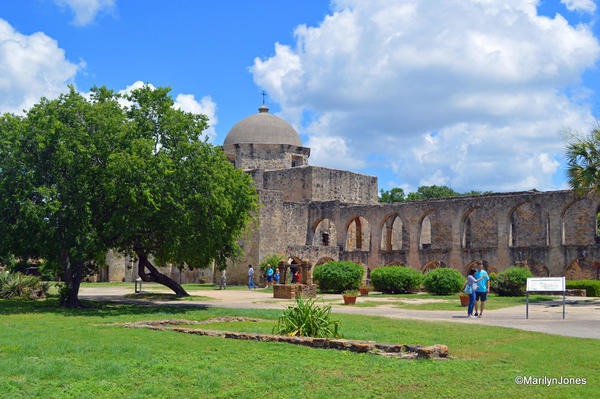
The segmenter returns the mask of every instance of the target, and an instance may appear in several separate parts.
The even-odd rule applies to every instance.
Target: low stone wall
[[[371,341],[352,340],[333,338],[320,338],[254,333],[175,327],[168,327],[178,325],[201,324],[228,321],[260,321],[256,319],[249,319],[241,317],[235,318],[224,317],[197,322],[186,320],[171,320],[145,321],[119,324],[131,328],[146,328],[154,330],[170,330],[176,332],[223,338],[267,342],[279,342],[306,346],[314,348],[343,350],[361,353],[370,353],[378,355],[408,359],[443,359],[448,357],[448,346],[438,344],[431,346],[382,343]]]
[[[290,299],[295,299],[300,296],[304,298],[311,298],[316,296],[316,285],[312,284],[273,284],[273,298]]]

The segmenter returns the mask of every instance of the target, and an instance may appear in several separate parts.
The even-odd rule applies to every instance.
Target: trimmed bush
[[[26,275],[19,273],[0,273],[0,298],[5,299],[36,299],[46,297],[50,284],[46,282],[41,282],[39,277]]]
[[[488,274],[490,280],[489,281],[489,291],[497,293],[497,287],[498,273],[496,273],[492,272]]]
[[[313,278],[318,285],[321,291],[337,293],[347,290],[358,289],[361,283],[364,272],[363,266],[349,261],[333,261],[315,267],[313,273]]]
[[[527,277],[533,277],[533,276],[530,270],[526,267],[518,267],[511,267],[498,274],[496,286],[496,291],[499,296],[521,296],[525,295]]]
[[[411,268],[402,266],[388,266],[374,269],[371,273],[371,281],[376,291],[379,291],[385,293],[408,293],[412,291],[416,291],[420,287],[422,279],[421,273]]]
[[[571,281],[566,281],[566,288],[571,289],[586,289],[586,295],[592,297],[600,297],[600,280],[573,280]]]
[[[297,336],[305,336],[319,338],[337,338],[340,336],[338,331],[339,327],[339,321],[334,321],[330,319],[331,306],[320,306],[315,304],[316,299],[308,300],[305,301],[300,297],[296,299],[296,307],[289,306],[283,313],[272,330],[273,334]]]
[[[463,287],[466,279],[457,270],[449,268],[438,268],[428,272],[423,279],[423,285],[428,292],[438,295],[449,295],[460,291]]]

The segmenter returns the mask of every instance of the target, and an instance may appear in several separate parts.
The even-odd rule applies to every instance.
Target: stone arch
[[[508,215],[508,247],[517,247],[547,246],[549,242],[549,218],[547,213],[540,204],[529,201],[524,201],[512,208]]]
[[[335,246],[337,241],[337,236],[336,232],[335,225],[329,218],[321,218],[313,224],[313,235],[312,246]]]
[[[472,229],[471,214],[478,208],[476,207],[470,209],[465,212],[461,221],[461,248],[472,248]]]
[[[322,257],[315,263],[315,267],[316,266],[330,262],[331,262],[335,261],[331,258],[329,257]]]
[[[393,260],[386,263],[385,266],[404,266],[404,263],[400,261],[396,260]]]
[[[561,226],[561,245],[587,245],[595,243],[598,232],[597,218],[599,210],[593,207],[590,210],[590,203],[583,198],[578,198],[569,202],[562,210],[560,220]]]
[[[432,230],[430,214],[435,210],[429,210],[422,215],[420,219],[419,224],[418,235],[419,249],[426,249],[431,247],[432,241]]]
[[[572,280],[591,279],[600,280],[600,262],[595,260],[583,257],[580,257],[575,259],[568,263],[564,270],[564,275],[568,280]]]
[[[482,262],[484,266],[484,270],[488,272],[489,273],[498,273],[497,269],[487,261],[482,259],[477,259],[472,261],[465,265],[463,269],[463,275],[467,276],[470,269],[476,269],[477,271],[477,266],[479,262]]]
[[[386,216],[380,226],[381,232],[380,250],[386,251],[399,250],[404,249],[404,241],[406,238],[406,231],[405,224],[400,216],[396,212]]]
[[[370,251],[370,228],[367,219],[361,216],[354,216],[346,225],[346,230],[345,251]]]
[[[439,268],[443,268],[447,267],[445,263],[441,261],[437,260],[431,260],[423,265],[420,270],[423,274],[424,274],[432,270]]]

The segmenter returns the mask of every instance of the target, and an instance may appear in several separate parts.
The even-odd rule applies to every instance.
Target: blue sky
[[[502,2],[482,0],[452,0],[442,3],[412,0],[260,1],[228,1],[22,0],[4,3],[0,11],[0,112],[17,112],[42,96],[55,97],[71,82],[82,92],[97,84],[121,91],[139,81],[171,87],[182,109],[206,112],[214,123],[213,142],[221,145],[229,129],[238,121],[256,111],[263,88],[269,93],[268,106],[298,129],[305,145],[312,147],[311,163],[377,175],[382,188],[400,186],[410,191],[423,184],[447,184],[460,191],[474,189],[500,191],[565,188],[563,151],[566,136],[571,132],[586,133],[600,116],[600,94],[598,5],[592,0],[507,0]]]

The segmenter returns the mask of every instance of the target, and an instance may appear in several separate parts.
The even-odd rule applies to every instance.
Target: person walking
[[[275,284],[279,284],[280,278],[280,274],[279,269],[276,269],[274,274],[274,278]]]
[[[478,270],[473,277],[478,281],[477,286],[476,292],[475,307],[475,311],[474,316],[481,318],[483,314],[484,309],[484,305],[487,299],[487,294],[489,290],[489,277],[488,273],[484,269],[483,262],[478,262]],[[478,313],[478,300],[480,303],[480,310]]]
[[[254,288],[256,289],[257,287],[253,281],[254,271],[254,270],[251,264],[249,264],[248,267],[248,279],[249,277],[248,284],[248,289]]]
[[[223,269],[221,273],[220,290],[225,290],[226,288],[226,269]]]

